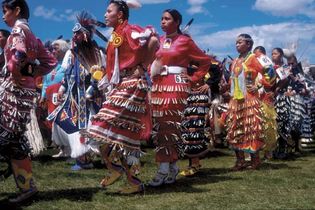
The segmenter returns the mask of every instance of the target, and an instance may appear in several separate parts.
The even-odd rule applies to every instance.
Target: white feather
[[[287,58],[292,57],[294,54],[295,53],[291,51],[293,50],[287,49],[283,49],[284,57]]]
[[[126,2],[129,8],[140,8],[142,6],[140,2],[136,0],[127,0]]]

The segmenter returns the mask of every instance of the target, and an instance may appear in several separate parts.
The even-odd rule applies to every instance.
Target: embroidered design
[[[64,110],[63,110],[60,117],[60,121],[63,121],[67,119],[68,117],[69,119],[69,117],[66,111]]]
[[[163,44],[163,48],[165,49],[169,49],[170,48],[172,43],[172,39],[168,38],[166,38]]]
[[[117,48],[121,46],[123,42],[123,37],[114,32],[112,34],[111,41],[114,47]]]

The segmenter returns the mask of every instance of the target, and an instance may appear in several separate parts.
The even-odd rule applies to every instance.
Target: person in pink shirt
[[[3,20],[12,30],[11,34],[8,39],[4,51],[6,61],[4,69],[5,73],[4,81],[0,84],[4,91],[0,91],[0,108],[1,112],[0,125],[0,154],[10,159],[12,165],[12,169],[16,184],[20,190],[20,194],[15,198],[10,199],[9,201],[15,203],[21,202],[33,196],[37,191],[32,174],[32,166],[30,156],[30,151],[28,145],[28,141],[24,134],[26,130],[26,125],[30,120],[30,111],[35,105],[33,101],[37,96],[35,82],[36,77],[47,74],[57,65],[57,60],[45,49],[43,45],[35,36],[32,32],[28,24],[29,10],[27,3],[23,0],[5,0],[2,2],[3,16]]]

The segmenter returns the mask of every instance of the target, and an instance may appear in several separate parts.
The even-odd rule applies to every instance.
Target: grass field
[[[57,161],[50,158],[51,153],[56,151],[46,151],[41,157],[34,161],[34,177],[40,192],[34,201],[26,206],[20,208],[25,209],[39,210],[62,209],[100,209],[105,210],[124,209],[142,210],[153,209],[250,209],[315,209],[315,153],[309,153],[298,157],[294,160],[286,161],[270,161],[263,164],[261,169],[257,171],[229,172],[229,168],[234,165],[234,158],[231,152],[225,149],[210,153],[203,161],[203,168],[197,176],[191,178],[179,177],[175,184],[154,189],[147,187],[143,194],[123,196],[115,193],[119,188],[123,186],[126,180],[124,178],[107,189],[99,189],[98,184],[106,171],[100,167],[94,169],[76,172],[70,170],[71,163],[64,160]],[[4,182],[1,182],[0,197],[0,209],[3,210],[11,207],[7,205],[7,197],[13,195],[16,191],[12,176]],[[142,160],[143,165],[141,177],[144,182],[148,182],[155,173],[156,167],[153,161],[153,150],[148,149],[147,154]],[[182,168],[187,165],[187,160],[183,160],[178,163]],[[98,160],[96,166],[101,166]]]

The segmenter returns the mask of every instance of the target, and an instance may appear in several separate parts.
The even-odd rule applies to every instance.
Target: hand
[[[181,73],[180,75],[182,78],[183,79],[187,81],[187,82],[191,82],[192,81],[192,77],[191,77],[186,73]]]
[[[231,86],[227,83],[220,83],[219,86],[219,90],[221,94],[225,94],[224,93],[229,91],[230,87]]]
[[[90,69],[90,73],[92,74],[97,71],[102,71],[101,67],[98,65],[93,65]]]
[[[141,76],[144,75],[145,72],[142,66],[138,65],[135,70],[133,74],[132,73],[132,77],[136,77],[136,78]]]
[[[201,86],[196,89],[196,91],[198,91],[200,93],[206,93],[204,94],[208,93],[208,92],[210,88],[208,85],[209,84],[205,84]]]
[[[64,92],[60,91],[59,91],[57,95],[57,101],[60,102],[64,101]]]
[[[33,76],[33,71],[34,71],[33,67],[31,63],[28,63],[24,65],[23,66],[20,70],[21,74],[24,76]]]
[[[283,94],[286,96],[292,96],[296,95],[296,91],[294,90],[289,90]]]

